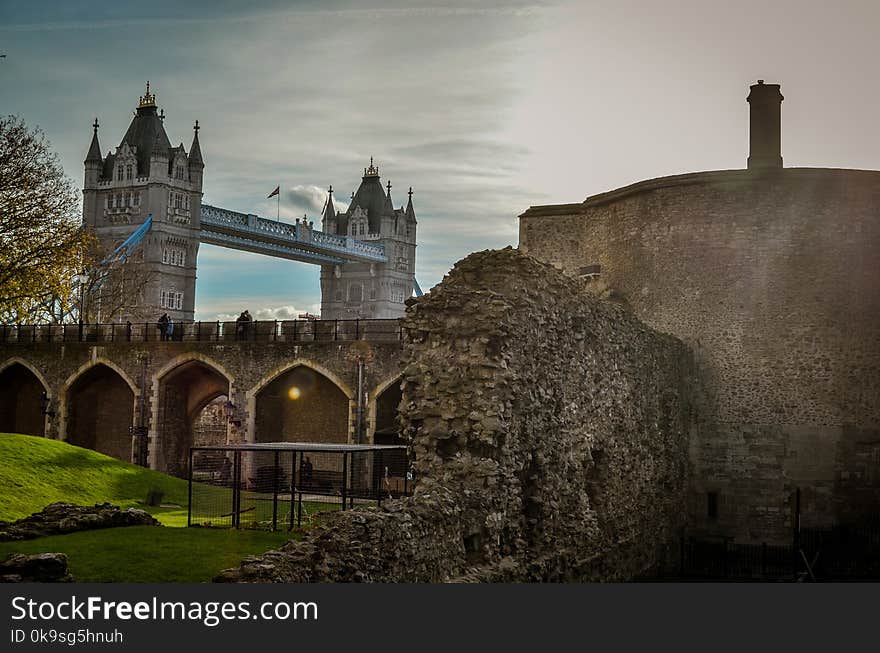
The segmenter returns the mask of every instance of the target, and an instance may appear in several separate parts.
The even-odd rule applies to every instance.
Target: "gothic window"
[[[125,206],[130,208],[131,204],[131,193],[126,193],[125,196]]]
[[[184,178],[184,170],[183,166],[179,165],[177,165],[175,171],[175,178],[181,180],[185,179]]]
[[[132,165],[127,165],[126,168],[126,177],[127,181],[132,179]]]
[[[134,192],[134,205],[137,206],[140,204],[140,192],[136,192],[135,194]]]
[[[372,286],[370,290],[370,300],[376,300],[377,298],[377,290],[375,286]]]
[[[356,303],[362,303],[362,286],[359,284],[352,284],[349,288],[349,302]]]
[[[120,165],[117,168],[117,180],[120,181],[123,179],[123,167],[124,166]]]

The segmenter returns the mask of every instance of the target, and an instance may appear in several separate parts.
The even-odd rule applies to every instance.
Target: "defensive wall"
[[[754,540],[791,538],[794,490],[800,488],[803,519],[816,525],[857,519],[880,504],[880,171],[774,168],[697,173],[650,180],[591,197],[580,203],[532,207],[520,217],[519,250],[587,281],[595,294],[615,300],[651,327],[682,339],[691,349],[705,387],[698,427],[689,449],[693,472],[690,502],[691,532]]]
[[[209,402],[225,395],[226,442],[292,441],[373,442],[375,430],[394,431],[400,383],[402,343],[399,320],[251,324],[242,341],[235,340],[234,322],[227,338],[214,323],[180,325],[185,341],[160,341],[154,325],[137,325],[127,334],[124,325],[49,327],[8,327],[0,351],[0,431],[22,432],[62,439],[129,461],[138,461],[138,426],[147,435],[147,465],[176,474],[185,474],[187,449],[193,444],[192,421]]]
[[[409,445],[418,481],[413,497],[324,516],[328,521],[277,551],[246,559],[239,568],[224,571],[217,580],[235,582],[392,581],[400,582],[562,580],[620,580],[634,577],[660,565],[675,553],[684,519],[688,474],[688,440],[694,425],[692,399],[696,392],[690,352],[676,339],[650,329],[623,308],[587,293],[585,284],[512,248],[476,253],[457,263],[441,284],[410,304],[404,321],[403,390],[400,411],[403,436]]]

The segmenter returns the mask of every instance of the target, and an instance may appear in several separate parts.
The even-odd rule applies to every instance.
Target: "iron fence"
[[[38,325],[28,324],[0,325],[0,344],[68,343],[73,342],[103,343],[114,342],[237,342],[316,342],[364,340],[375,341],[394,341],[402,339],[402,328],[400,319],[354,319],[350,320],[300,320],[189,322],[172,322],[164,333],[156,322],[46,324]]]
[[[822,528],[801,528],[795,531],[791,544],[759,544],[737,543],[729,540],[682,537],[680,543],[679,575],[684,578],[708,580],[807,581],[845,581],[880,580],[880,516],[870,516],[855,524],[837,524]]]
[[[267,529],[276,530],[285,526],[289,529],[310,522],[317,512],[351,508],[357,503],[376,502],[411,494],[413,483],[404,446],[380,445],[326,445],[311,443],[278,443],[249,445],[228,445],[190,448],[189,465],[189,501],[188,526],[198,526]]]

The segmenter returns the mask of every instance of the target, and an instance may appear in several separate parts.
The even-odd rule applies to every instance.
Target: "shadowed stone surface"
[[[649,329],[624,309],[586,293],[582,283],[513,249],[475,253],[458,263],[442,283],[423,298],[411,301],[405,322],[404,376],[400,414],[419,482],[414,497],[332,515],[301,542],[288,542],[281,550],[246,559],[239,568],[222,572],[216,580],[238,582],[382,581],[387,582],[620,580],[634,577],[668,560],[668,546],[678,535],[685,516],[692,387],[690,354],[679,341]]]
[[[7,583],[46,582],[73,582],[74,578],[69,573],[67,556],[62,553],[43,553],[30,555],[18,554],[9,554],[4,561],[0,561],[0,582]]]
[[[123,510],[108,503],[97,504],[93,507],[75,505],[68,503],[58,502],[49,505],[41,511],[11,523],[0,522],[0,541],[16,541],[89,530],[126,526],[153,525],[159,526],[161,524],[145,511],[131,508]]]

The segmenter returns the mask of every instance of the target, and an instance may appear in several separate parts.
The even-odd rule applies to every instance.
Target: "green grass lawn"
[[[34,436],[0,433],[0,521],[12,521],[27,516],[54,502],[62,501],[83,505],[108,502],[123,508],[134,507],[155,511],[144,505],[149,490],[158,490],[164,493],[163,504],[177,504],[181,508],[155,509],[157,520],[185,526],[188,495],[187,481],[117,460],[91,450],[73,446],[63,442]]]
[[[70,571],[77,582],[164,582],[187,583],[208,582],[222,569],[238,566],[244,557],[278,547],[289,538],[289,534],[282,532],[194,528],[167,528],[144,526],[134,526],[81,532],[18,542],[0,543],[0,560],[10,553],[62,552],[68,555]]]
[[[208,528],[173,528],[187,525],[188,481],[117,460],[87,449],[40,437],[0,433],[0,521],[13,521],[39,511],[50,503],[61,501],[84,505],[106,502],[126,508],[133,507],[144,509],[170,528],[130,527],[89,531],[12,543],[0,543],[0,560],[10,553],[64,552],[69,556],[71,572],[79,582],[200,582],[209,580],[222,569],[237,566],[243,557],[278,547],[291,536],[285,530],[290,503],[279,503],[279,533],[247,529],[272,517],[272,501],[257,501],[255,493],[243,492],[242,507],[252,509],[242,515],[243,530]],[[196,483],[194,490],[202,503],[221,515],[231,507],[231,489]],[[309,526],[316,511],[339,509],[339,505],[304,502],[303,507],[303,527]],[[177,506],[157,507],[144,505],[151,489],[164,492],[163,503]],[[213,525],[221,525],[224,520],[215,520]]]

